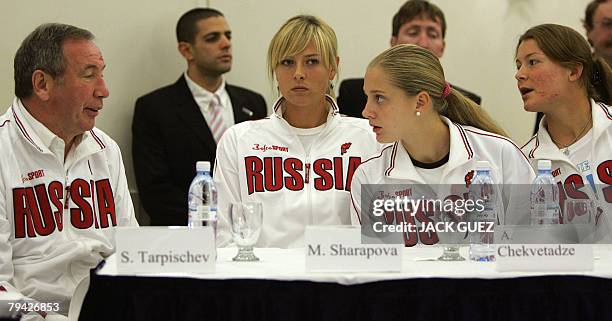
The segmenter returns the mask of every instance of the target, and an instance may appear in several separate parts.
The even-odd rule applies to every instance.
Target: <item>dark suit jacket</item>
[[[136,101],[132,127],[133,138],[132,147],[135,173],[141,202],[151,219],[151,225],[187,225],[187,197],[189,186],[196,172],[195,167],[196,161],[210,161],[213,165],[217,147],[210,130],[186,83],[184,75],[174,84],[161,88],[141,97]],[[235,122],[239,123],[247,120],[264,118],[267,114],[266,103],[261,95],[246,89],[226,84],[226,89],[233,105]],[[249,110],[252,114],[246,113],[244,109]]]
[[[367,101],[367,97],[363,91],[364,79],[362,78],[357,78],[353,79],[346,79],[341,82],[337,102],[339,107],[340,113],[350,116],[363,118],[362,113]],[[481,97],[475,94],[458,87],[452,85],[454,89],[458,90],[462,94],[476,103],[480,105],[481,101]]]

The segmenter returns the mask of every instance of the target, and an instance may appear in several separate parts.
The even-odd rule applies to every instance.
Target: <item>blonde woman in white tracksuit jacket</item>
[[[452,196],[461,197],[469,191],[469,186],[474,175],[477,161],[488,161],[491,165],[491,176],[495,184],[504,185],[503,194],[504,200],[511,202],[514,207],[509,209],[497,219],[500,224],[529,225],[528,209],[528,203],[517,206],[516,202],[512,202],[513,192],[511,188],[513,184],[520,188],[525,188],[528,180],[533,179],[533,174],[525,157],[517,146],[508,138],[469,126],[459,125],[442,116],[442,120],[448,126],[450,134],[450,148],[447,162],[443,166],[439,180],[434,182],[422,175],[423,169],[418,167],[400,142],[396,142],[388,146],[379,154],[363,162],[356,172],[353,177],[351,192],[352,199],[351,218],[353,224],[361,224],[361,184],[390,184],[407,186],[411,184],[437,184],[452,185],[453,190],[447,194],[437,196],[443,199]],[[413,236],[408,236],[409,245],[416,245],[416,241],[429,245],[437,243],[437,236],[433,233],[423,233],[411,232]],[[428,220],[424,217],[417,216],[416,219]]]
[[[377,135],[377,140],[382,143],[393,143],[376,156],[364,162],[358,169],[353,178],[351,190],[352,196],[352,219],[354,224],[362,224],[362,208],[372,204],[361,204],[362,184],[427,184],[431,186],[442,184],[434,188],[435,198],[444,199],[451,197],[464,198],[473,177],[477,161],[488,161],[492,168],[492,178],[495,184],[504,184],[502,194],[508,209],[497,218],[498,224],[529,224],[528,205],[517,200],[519,184],[529,184],[535,176],[526,158],[519,149],[488,117],[480,108],[449,85],[445,80],[442,68],[437,58],[425,49],[412,45],[399,45],[384,51],[371,62],[366,72],[364,89],[369,98],[364,113]],[[411,235],[403,235],[406,246],[413,246],[419,243],[429,245],[437,243],[439,239],[435,232],[405,231]],[[413,217],[422,223],[428,223],[430,213],[423,213]],[[394,216],[388,224],[396,225],[405,222],[406,217]],[[413,192],[409,191],[382,191],[391,195]],[[379,195],[377,191],[368,191],[376,194],[370,196]],[[393,188],[406,188],[406,185]],[[446,191],[443,186],[451,189]]]
[[[221,246],[230,241],[228,209],[230,203],[254,201],[261,202],[264,210],[263,229],[257,245],[263,247],[290,247],[303,246],[303,235],[306,225],[349,225],[350,182],[354,172],[362,161],[378,151],[379,146],[365,120],[338,115],[336,104],[331,97],[327,99],[331,106],[326,123],[316,137],[309,150],[305,150],[299,138],[281,114],[282,97],[275,105],[277,112],[265,119],[241,123],[230,128],[224,135],[218,147],[214,177],[219,197],[219,236]]]
[[[381,150],[365,120],[341,116],[338,112],[331,85],[338,69],[337,42],[334,31],[322,20],[314,16],[300,15],[289,19],[274,36],[269,46],[268,63],[270,78],[276,79],[281,96],[274,105],[274,113],[266,119],[235,125],[226,132],[219,143],[213,176],[218,190],[218,245],[223,246],[231,242],[228,211],[230,203],[254,201],[263,203],[263,228],[256,247],[304,247],[304,232],[307,225],[333,225],[350,224],[349,210],[350,204],[350,182],[353,174],[360,162]]]

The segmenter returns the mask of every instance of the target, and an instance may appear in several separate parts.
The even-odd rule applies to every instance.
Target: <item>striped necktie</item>
[[[210,128],[214,138],[215,142],[218,143],[227,128],[223,118],[223,108],[219,101],[218,95],[215,95],[211,101],[209,107],[212,114],[210,124]]]

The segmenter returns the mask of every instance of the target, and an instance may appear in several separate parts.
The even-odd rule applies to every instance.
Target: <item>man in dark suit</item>
[[[252,91],[225,83],[222,75],[231,69],[231,31],[224,17],[219,11],[208,8],[199,8],[188,11],[180,18],[177,25],[178,50],[188,63],[187,71],[173,84],[156,90],[139,98],[136,102],[132,128],[134,166],[140,198],[145,210],[150,216],[152,225],[187,225],[187,196],[190,183],[196,173],[195,168],[196,161],[204,160],[214,162],[217,144],[225,129],[236,123],[265,117],[267,113],[265,101],[262,96]]]
[[[420,46],[430,51],[439,58],[442,57],[445,47],[445,43],[444,39],[446,30],[446,24],[444,15],[440,8],[433,4],[423,0],[409,0],[403,5],[393,17],[392,28],[392,36],[390,40],[390,45],[394,46],[398,44],[412,44]],[[339,106],[340,112],[348,116],[358,117],[362,117],[361,113],[365,106],[367,101],[367,96],[363,93],[364,78],[357,78],[355,79],[347,79],[341,82],[337,101]],[[475,94],[454,85],[451,86],[456,89],[470,99],[479,104],[481,103],[481,97]]]

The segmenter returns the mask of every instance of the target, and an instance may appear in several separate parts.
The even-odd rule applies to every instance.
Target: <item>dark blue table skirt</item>
[[[612,320],[612,279],[607,279],[577,276],[556,276],[485,280],[481,279],[407,279],[346,286],[333,283],[299,282],[263,280],[204,280],[185,278],[102,276],[92,274],[91,285],[83,305],[80,320],[98,320],[102,321],[119,320],[141,321],[198,320],[234,320],[238,321],[275,320],[349,320],[353,321],[368,320],[442,320],[446,321],[461,320],[537,320],[541,321],[576,320]]]

